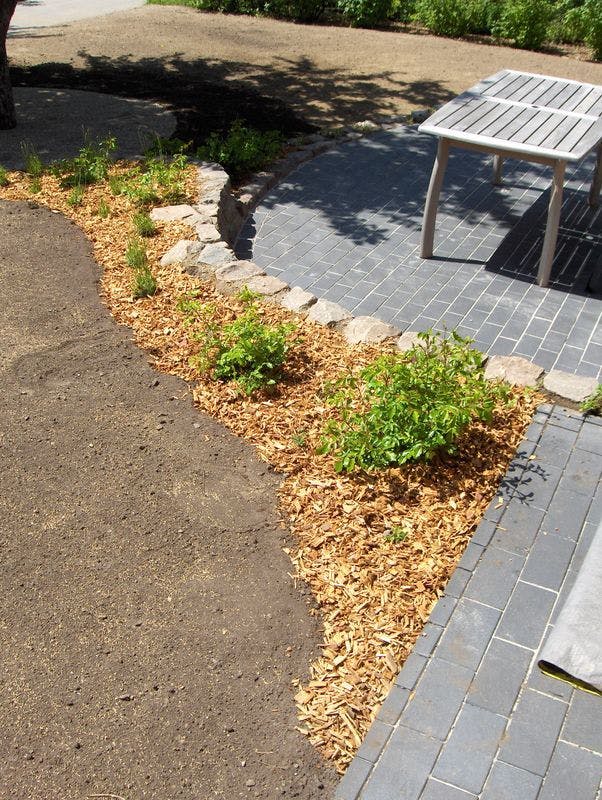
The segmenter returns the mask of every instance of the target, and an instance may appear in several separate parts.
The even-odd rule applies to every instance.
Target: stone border
[[[297,286],[291,287],[280,279],[270,275],[251,261],[237,259],[233,247],[247,217],[269,190],[301,164],[345,141],[353,140],[378,131],[390,129],[402,123],[420,123],[430,114],[428,110],[413,111],[408,117],[398,115],[381,119],[377,122],[365,121],[336,131],[336,138],[315,134],[289,141],[290,152],[272,165],[270,170],[258,173],[234,195],[229,176],[219,164],[203,162],[197,163],[199,199],[196,205],[179,205],[152,209],[150,217],[155,220],[180,220],[192,226],[199,240],[181,240],[161,258],[161,266],[181,263],[185,271],[204,280],[214,280],[218,292],[227,295],[235,294],[245,285],[268,302],[274,302],[317,323],[340,331],[350,345],[388,343],[401,352],[407,351],[418,341],[417,332],[400,330],[372,316],[354,316],[341,305],[319,298]],[[540,388],[563,400],[579,404],[594,394],[598,387],[597,379],[554,370],[545,375],[544,369],[520,356],[485,355],[486,363],[485,376],[490,379],[500,378],[513,385]]]

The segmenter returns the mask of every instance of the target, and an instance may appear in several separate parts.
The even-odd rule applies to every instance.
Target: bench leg
[[[433,253],[434,230],[436,219],[438,202],[448,160],[450,140],[439,138],[437,153],[431,176],[427,194],[423,219],[420,254],[422,258],[430,258]]]
[[[599,204],[599,197],[602,184],[602,143],[600,143],[597,149],[597,158],[591,185],[589,196],[589,205],[596,208]]]
[[[561,211],[564,177],[566,162],[562,161],[557,161],[554,167],[554,173],[548,210],[548,217],[542,251],[537,278],[537,285],[546,287],[549,281],[555,250]]]
[[[499,155],[494,155],[493,162],[493,177],[492,181],[493,185],[498,186],[504,185],[503,184],[502,172],[503,168],[503,157]]]

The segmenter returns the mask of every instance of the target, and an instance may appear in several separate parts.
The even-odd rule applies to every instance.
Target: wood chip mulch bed
[[[300,729],[342,773],[356,751],[509,465],[534,409],[536,397],[514,390],[515,408],[497,410],[493,425],[474,424],[463,437],[456,457],[445,457],[427,465],[412,465],[372,474],[336,475],[331,457],[314,453],[325,422],[332,413],[323,398],[323,384],[372,359],[381,349],[350,347],[338,333],[295,317],[300,339],[292,348],[283,381],[272,395],[244,397],[232,387],[198,375],[188,362],[198,347],[175,304],[182,295],[196,290],[199,299],[214,304],[218,320],[231,321],[242,308],[238,300],[217,295],[212,285],[183,273],[178,267],[160,268],[158,259],[180,238],[192,238],[186,225],[157,223],[158,233],[146,241],[149,260],[160,289],[154,297],[132,300],[132,273],[123,260],[128,240],[135,233],[131,220],[134,209],[126,198],[112,196],[105,183],[87,188],[82,205],[70,207],[54,176],[42,177],[42,191],[32,196],[27,175],[9,172],[9,186],[0,189],[0,198],[40,202],[76,221],[93,244],[95,260],[103,267],[102,294],[114,318],[132,328],[136,342],[149,353],[156,368],[191,382],[195,405],[253,444],[262,458],[284,476],[280,491],[282,509],[295,541],[290,553],[298,578],[309,583],[325,630],[321,655],[311,666],[311,677],[295,686]],[[290,321],[292,315],[276,305],[264,304],[262,313],[268,322]],[[401,543],[389,541],[386,534],[397,525],[409,533]],[[96,214],[101,198],[109,204],[112,216],[104,220]],[[194,202],[197,176],[191,167],[188,189]]]

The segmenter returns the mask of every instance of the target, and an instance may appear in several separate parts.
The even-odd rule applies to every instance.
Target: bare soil
[[[326,797],[335,782],[334,772],[298,731],[291,680],[306,675],[319,638],[319,627],[309,612],[309,596],[290,580],[291,562],[282,550],[286,538],[276,515],[278,480],[248,445],[193,408],[186,383],[153,371],[125,328],[116,325],[98,298],[99,271],[83,233],[66,219],[45,209],[0,201],[0,258],[3,298],[0,326],[1,431],[0,436],[0,650],[2,654],[0,725],[0,797],[4,800],[75,800],[109,794],[133,800],[229,798]]]
[[[602,83],[602,65],[566,55],[555,55],[397,31],[382,31],[302,25],[268,19],[204,13],[181,7],[148,6],[55,28],[24,31],[7,42],[14,83],[88,88],[168,101],[178,112],[181,136],[201,139],[211,130],[225,128],[237,116],[263,128],[278,127],[288,133],[358,121],[380,115],[396,114],[440,104],[486,75],[507,67],[598,83]]]

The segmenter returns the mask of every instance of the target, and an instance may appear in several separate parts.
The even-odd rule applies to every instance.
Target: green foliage
[[[447,338],[430,332],[421,334],[421,342],[402,356],[385,354],[360,371],[342,379],[329,389],[329,402],[338,410],[338,419],[330,421],[325,429],[321,452],[335,452],[335,470],[378,469],[413,461],[429,461],[439,452],[453,452],[459,436],[473,420],[490,421],[496,400],[507,397],[507,389],[500,384],[494,384],[485,380],[481,353],[469,347],[470,341],[453,332]]]
[[[602,0],[585,0],[582,9],[582,15],[584,22],[584,40],[586,44],[590,46],[593,52],[593,56],[595,60],[602,60]]]
[[[405,24],[410,23],[414,18],[416,7],[416,0],[397,0],[393,4],[393,16],[398,21]]]
[[[244,304],[244,311],[233,322],[220,326],[213,320],[214,308],[190,297],[182,298],[179,307],[189,324],[201,322],[203,327],[195,331],[194,337],[201,345],[199,353],[190,362],[202,372],[210,373],[215,379],[226,382],[233,381],[248,395],[276,384],[283,363],[290,348],[290,338],[295,328],[293,324],[271,325],[262,322],[260,312],[251,293],[243,292],[240,297]]]
[[[116,150],[117,144],[115,137],[108,137],[97,142],[91,141],[87,132],[84,137],[84,144],[76,157],[53,163],[52,170],[54,174],[61,178],[60,184],[62,188],[73,187],[80,187],[96,183],[106,178],[112,162],[112,153]]]
[[[176,203],[185,198],[185,179],[188,160],[185,154],[179,153],[173,156],[155,157],[148,157],[143,164],[132,169],[124,176],[109,181],[111,190],[115,194],[122,194],[143,208],[159,202]]]
[[[157,288],[157,282],[148,265],[145,267],[135,271],[132,291],[134,298],[139,299],[143,297],[155,295]]]
[[[32,178],[41,178],[44,172],[44,165],[38,153],[32,144],[28,142],[21,142],[21,150],[24,160],[25,172],[29,174]]]
[[[245,126],[242,121],[236,120],[232,125],[227,135],[223,137],[214,132],[197,152],[198,158],[220,163],[232,178],[237,179],[261,169],[272,161],[282,152],[282,135],[276,131],[262,132],[250,127]]]
[[[42,185],[40,177],[31,177],[29,184],[29,189],[30,193],[35,194],[42,192]]]
[[[487,28],[487,9],[486,0],[417,0],[414,14],[414,18],[435,34],[452,37],[459,37],[469,33],[484,32]]]
[[[593,414],[598,416],[602,416],[602,384],[599,385],[595,392],[581,404],[580,409],[583,414]]]
[[[100,218],[105,219],[110,216],[110,207],[103,197],[99,202],[98,207],[96,213]]]
[[[0,166],[0,187],[4,187],[9,185],[8,173],[7,172],[6,168],[1,165]]]
[[[141,241],[133,238],[128,244],[126,251],[126,262],[133,270],[141,270],[148,266],[148,260],[145,248]]]
[[[546,39],[548,28],[552,20],[552,7],[549,0],[505,0],[500,12],[499,17],[493,26],[492,32],[495,36],[511,40],[516,47],[528,49],[539,49]]]
[[[157,157],[162,158],[168,156],[173,156],[186,153],[191,149],[192,142],[186,142],[177,138],[167,138],[155,136],[150,146],[145,150],[144,155],[146,159]]]
[[[83,186],[75,186],[72,190],[67,198],[67,202],[69,206],[74,207],[81,205],[84,195],[84,190]]]
[[[405,521],[400,525],[393,525],[390,532],[385,537],[386,540],[394,543],[402,543],[412,531],[411,523]]]
[[[143,237],[150,237],[154,236],[157,230],[155,224],[149,215],[144,211],[140,211],[135,214],[133,218],[133,223],[138,234]]]
[[[392,17],[394,12],[395,0],[338,0],[337,5],[344,15],[350,22],[353,27],[374,27],[382,24]]]

